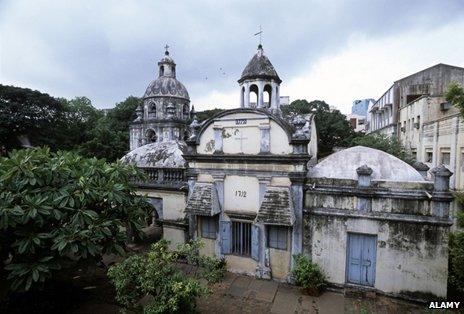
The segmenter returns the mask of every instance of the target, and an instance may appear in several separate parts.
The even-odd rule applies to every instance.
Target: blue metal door
[[[361,234],[349,233],[348,236],[347,261],[347,281],[351,283],[369,286],[374,286],[375,278],[376,250],[377,242],[377,238],[376,236]]]

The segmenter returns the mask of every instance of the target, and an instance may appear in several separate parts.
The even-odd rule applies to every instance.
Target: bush
[[[205,256],[199,256],[199,250],[204,244],[203,242],[196,240],[184,244],[178,245],[177,250],[180,258],[185,258],[189,264],[199,266],[200,270],[199,274],[201,278],[205,279],[209,282],[219,282],[224,276],[227,270],[226,266],[226,262],[224,258],[220,259],[215,257]]]
[[[464,294],[464,231],[460,230],[450,233],[449,242],[449,266],[448,281],[449,285],[448,289],[449,293],[448,294],[450,297],[461,296],[461,299]],[[457,213],[457,228],[464,228],[464,213],[461,209],[461,211]],[[462,207],[464,203],[464,192],[456,192],[454,195],[457,202]]]
[[[195,311],[196,305],[195,298],[208,293],[208,289],[201,286],[198,281],[186,277],[176,266],[176,262],[179,256],[178,252],[169,251],[167,240],[162,240],[157,243],[152,245],[150,251],[147,255],[139,256],[135,255],[128,258],[123,262],[111,267],[108,272],[108,276],[115,286],[116,292],[116,300],[127,309],[139,312],[150,313],[191,313]],[[148,297],[149,301],[145,306],[141,305],[140,300],[144,297]]]
[[[11,152],[8,158],[0,158],[0,263],[5,264],[12,290],[28,290],[33,286],[39,287],[59,269],[79,261],[89,260],[100,261],[102,255],[109,253],[124,254],[124,246],[126,239],[125,225],[136,232],[140,233],[146,214],[147,202],[135,194],[135,189],[130,183],[131,178],[140,174],[137,169],[119,163],[109,164],[103,160],[83,158],[73,153],[58,152],[53,154],[47,149],[30,149]]]
[[[224,258],[219,259],[215,257],[206,256],[202,256],[200,263],[200,276],[208,281],[213,283],[221,281],[224,277],[227,270],[226,266],[226,262]]]
[[[317,294],[323,291],[326,285],[326,276],[322,271],[317,264],[312,263],[307,257],[301,254],[296,254],[298,255],[294,255],[295,264],[292,273],[294,277],[296,284],[301,286],[307,290],[311,294]]]

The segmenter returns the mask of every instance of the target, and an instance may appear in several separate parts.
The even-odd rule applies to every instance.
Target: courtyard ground
[[[227,273],[223,281],[210,286],[212,293],[198,299],[198,309],[200,313],[251,313],[255,314],[264,313],[316,313],[320,314],[355,313],[433,313],[423,304],[417,304],[381,296],[372,295],[368,298],[347,297],[338,292],[328,291],[317,297],[311,297],[302,292],[300,288],[286,284],[268,280],[263,280],[231,273]],[[114,300],[115,292],[106,275],[107,267],[121,259],[113,256],[107,256],[103,260],[104,264],[99,267],[91,267],[79,269],[73,274],[63,274],[62,280],[50,284],[47,290],[41,294],[35,294],[25,302],[21,299],[12,301],[7,308],[0,306],[0,312],[7,309],[8,314],[23,313],[48,313],[97,314],[119,314],[121,309]],[[196,271],[195,267],[185,264],[179,264],[183,271],[189,275],[194,275]],[[131,248],[136,251],[146,251],[148,242]],[[152,238],[159,238],[160,234],[156,230]]]

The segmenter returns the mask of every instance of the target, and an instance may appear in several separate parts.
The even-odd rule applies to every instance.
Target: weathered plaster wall
[[[172,250],[176,250],[177,246],[180,244],[184,244],[186,241],[186,235],[184,230],[164,225],[163,228],[163,239],[165,239],[170,242],[169,243],[169,249]]]
[[[145,195],[149,197],[162,198],[163,200],[163,219],[175,221],[184,219],[186,215],[185,211],[186,203],[186,197],[185,193],[176,191],[166,191],[144,190],[140,190],[137,192],[141,195]]]
[[[224,207],[225,211],[240,212],[248,212],[250,213],[257,212],[259,208],[259,182],[256,177],[227,175],[225,178],[224,183]]]
[[[407,182],[397,183],[378,181],[373,183],[372,193],[399,193],[397,197],[372,197],[371,210],[357,210],[360,199],[355,193],[365,193],[366,190],[359,189],[354,185],[355,181],[330,179],[312,180],[306,193],[303,238],[303,252],[323,268],[332,283],[343,285],[346,283],[346,266],[348,233],[357,233],[377,236],[376,267],[374,288],[387,293],[398,295],[409,295],[417,297],[421,294],[431,294],[445,298],[447,289],[448,256],[447,247],[449,229],[447,218],[437,218],[433,216],[434,203],[426,197],[419,197],[422,190],[431,192],[431,182]],[[344,193],[344,188],[351,186],[351,192]],[[331,187],[323,188],[319,185],[331,183]],[[355,215],[365,215],[360,218]]]
[[[260,127],[266,127],[270,128],[269,133],[269,145],[271,154],[290,154],[292,151],[287,134],[277,123],[273,121],[267,116],[253,113],[236,113],[223,116],[207,127],[201,136],[199,144],[196,151],[201,154],[213,154],[215,150],[218,138],[215,135],[215,129],[219,129],[221,134],[222,147],[222,151],[227,154],[236,154],[240,153],[249,154],[258,154],[261,150],[262,133]],[[246,121],[246,124],[238,124],[236,120]]]
[[[271,126],[270,133],[270,152],[273,154],[289,154],[292,152],[292,148],[289,144],[289,141],[285,131],[281,128],[278,124],[271,120],[270,125]]]
[[[346,268],[347,236],[348,232],[377,235],[377,248],[375,282],[374,287],[387,293],[409,295],[416,293],[431,294],[445,298],[447,289],[447,231],[440,227],[408,223],[384,222],[374,220],[345,218],[321,216],[306,216],[305,232],[310,233],[311,257],[316,263],[320,265],[327,274],[330,282],[343,285],[346,281]]]
[[[291,233],[289,229],[287,237],[287,249],[285,250],[269,248],[269,261],[271,269],[271,274],[273,279],[282,280],[286,280],[290,272],[291,260]]]
[[[199,237],[199,241],[200,239],[204,244],[205,245],[201,248],[200,249],[199,254],[203,256],[215,256],[216,250],[216,245],[217,241],[212,239],[207,238]]]

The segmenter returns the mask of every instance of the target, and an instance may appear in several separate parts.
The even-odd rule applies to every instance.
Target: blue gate
[[[375,278],[376,253],[377,241],[377,236],[361,234],[349,233],[348,236],[347,261],[347,271],[346,269],[347,282],[357,284],[369,286],[374,286]]]

